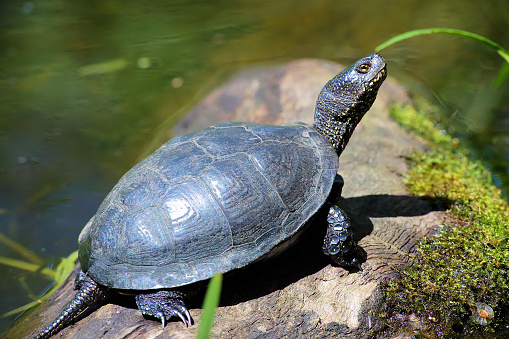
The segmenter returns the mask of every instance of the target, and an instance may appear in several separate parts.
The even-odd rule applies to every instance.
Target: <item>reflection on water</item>
[[[119,1],[47,1],[3,1],[0,10],[0,231],[47,259],[66,255],[76,248],[78,233],[117,179],[135,163],[140,153],[145,153],[155,129],[162,125],[169,128],[197,100],[240,68],[263,63],[274,63],[302,57],[318,57],[346,63],[372,52],[374,47],[394,35],[412,29],[430,27],[449,27],[474,31],[509,48],[509,3],[497,1],[478,2],[472,1],[374,1],[360,6],[358,2],[329,0],[299,1],[181,1],[126,4]],[[509,186],[507,163],[509,156],[509,84],[494,89],[490,86],[503,61],[497,54],[473,42],[459,38],[441,35],[421,37],[398,44],[383,52],[391,73],[416,91],[434,100],[444,108],[442,127],[472,145],[496,172],[495,178],[507,191]],[[1,314],[27,302],[47,284],[40,276],[0,266]],[[0,256],[18,257],[14,252],[0,246]],[[1,319],[0,331],[9,324]]]

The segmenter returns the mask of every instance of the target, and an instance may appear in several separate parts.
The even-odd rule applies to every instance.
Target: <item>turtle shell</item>
[[[85,227],[79,237],[79,259],[82,267],[97,283],[119,289],[155,289],[175,287],[207,279],[217,272],[225,272],[242,267],[270,253],[275,247],[295,234],[324,203],[331,189],[338,167],[338,156],[326,139],[307,124],[268,125],[244,123],[226,123],[172,139],[125,174],[104,200],[96,214]]]

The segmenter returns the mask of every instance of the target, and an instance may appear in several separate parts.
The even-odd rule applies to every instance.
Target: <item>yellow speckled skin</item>
[[[353,64],[328,82],[322,90],[318,98],[314,117],[315,121],[314,127],[324,136],[329,140],[339,155],[344,149],[358,123],[371,106],[375,99],[379,88],[387,76],[386,65],[385,61],[379,53],[374,53],[363,58]]]

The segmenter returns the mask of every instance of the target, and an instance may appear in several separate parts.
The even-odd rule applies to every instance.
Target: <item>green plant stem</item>
[[[509,52],[497,43],[491,40],[477,34],[462,30],[457,29],[443,28],[428,28],[426,29],[419,29],[406,32],[398,35],[390,39],[376,47],[375,51],[379,51],[397,42],[417,36],[422,35],[438,33],[452,34],[462,36],[473,40],[479,42],[496,50],[499,55],[509,64]]]

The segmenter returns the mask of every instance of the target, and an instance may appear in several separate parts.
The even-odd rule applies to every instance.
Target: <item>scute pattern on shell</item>
[[[241,123],[226,123],[173,139],[126,173],[106,198],[96,214],[83,230],[79,240],[79,258],[83,269],[98,283],[118,289],[146,289],[169,288],[207,279],[217,272],[224,272],[244,266],[268,253],[277,245],[296,233],[325,201],[331,189],[338,166],[338,157],[334,148],[311,127],[304,124],[268,125]]]

